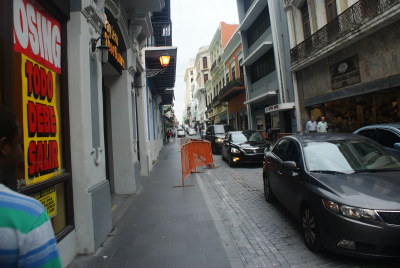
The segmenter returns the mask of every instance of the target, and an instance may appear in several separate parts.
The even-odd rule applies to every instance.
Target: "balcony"
[[[240,94],[244,92],[245,90],[243,78],[244,77],[240,77],[240,78],[228,82],[226,86],[222,88],[222,89],[220,92],[220,101],[228,101]]]
[[[209,104],[206,106],[206,110],[205,113],[211,113],[213,109],[211,104]]]
[[[329,51],[326,47],[332,44],[342,45],[343,46],[348,45],[347,38],[352,35],[350,39],[354,39],[361,32],[360,28],[365,26],[368,22],[396,5],[400,5],[398,0],[361,0],[347,9],[337,17],[295,47],[291,49],[291,66],[294,71],[319,56],[326,55]],[[397,9],[395,9],[394,13],[398,13]],[[384,20],[389,19],[385,17]]]
[[[216,96],[212,99],[212,106],[214,109],[217,105],[218,107],[219,101],[220,103],[219,96],[218,95]]]

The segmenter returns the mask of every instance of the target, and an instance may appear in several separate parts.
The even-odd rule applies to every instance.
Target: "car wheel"
[[[230,167],[234,167],[235,165],[235,163],[234,163],[230,154],[228,154],[228,163]]]
[[[315,252],[320,251],[322,247],[321,246],[320,237],[317,223],[316,218],[313,212],[309,207],[305,207],[302,211],[301,220],[301,226],[304,240],[306,245],[311,251]]]
[[[266,174],[264,173],[263,172],[263,176],[264,192],[265,200],[269,203],[273,203],[271,202],[275,201],[275,197],[272,191],[270,183],[268,178]]]

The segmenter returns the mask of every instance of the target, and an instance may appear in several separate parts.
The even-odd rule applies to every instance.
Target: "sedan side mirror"
[[[228,143],[228,139],[223,139],[224,144],[225,143]]]
[[[283,164],[284,168],[290,171],[297,171],[298,169],[296,162],[292,161],[284,161]]]

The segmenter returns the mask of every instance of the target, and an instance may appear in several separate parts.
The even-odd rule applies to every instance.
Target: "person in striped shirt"
[[[35,199],[16,192],[3,185],[7,180],[11,180],[16,178],[15,174],[18,166],[21,163],[23,154],[21,142],[22,138],[21,130],[14,114],[4,106],[0,104],[0,267],[4,268],[11,267],[61,267],[61,263],[55,238],[53,229],[46,210],[40,202]]]

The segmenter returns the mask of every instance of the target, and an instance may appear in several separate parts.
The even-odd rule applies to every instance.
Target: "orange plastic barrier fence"
[[[184,179],[191,173],[196,170],[197,167],[208,165],[213,165],[213,158],[211,148],[211,143],[208,141],[192,139],[192,140],[186,143],[181,146],[181,153],[182,175],[182,185],[184,185]]]

